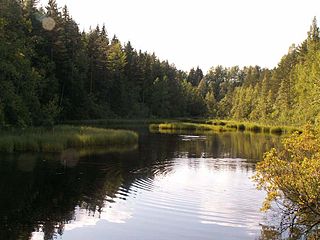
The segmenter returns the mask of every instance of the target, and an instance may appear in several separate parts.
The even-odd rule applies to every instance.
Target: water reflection
[[[196,138],[191,135],[178,135],[183,141],[179,145],[177,149],[177,153],[181,153],[185,152],[187,157],[210,157],[241,158],[251,160],[260,160],[262,157],[264,152],[269,149],[279,144],[279,137],[270,135],[259,134],[249,133],[221,133],[205,136],[201,136]],[[188,143],[191,141],[195,142],[192,144]]]
[[[253,196],[256,192],[253,186],[248,180],[248,176],[252,175],[253,164],[249,164],[240,159],[173,159],[176,164],[172,171],[164,177],[161,175],[156,176],[153,182],[155,188],[154,192],[158,192],[157,204],[160,208],[159,198],[164,201],[166,207],[170,206],[174,210],[182,210],[186,206],[195,208],[190,213],[192,216],[196,210],[200,222],[206,224],[215,224],[223,226],[240,227],[244,227],[253,230],[260,229],[257,225],[257,220],[260,220],[260,213],[255,211],[252,214],[253,206],[260,207],[255,204],[260,201],[260,194]],[[192,166],[190,166],[189,162],[192,162]]]
[[[254,161],[259,159],[265,149],[271,148],[278,140],[269,136],[236,133],[227,133],[209,136],[142,134],[138,149],[133,149],[124,152],[116,151],[106,153],[80,152],[70,149],[61,154],[41,155],[26,154],[1,156],[0,165],[0,236],[4,239],[51,239],[59,235],[64,239],[104,239],[108,237],[116,239],[153,239],[156,235],[161,239],[212,239],[213,234],[219,239],[247,239],[260,233],[259,222],[263,222],[262,215],[258,212],[264,194],[256,191],[249,179],[255,169]]]

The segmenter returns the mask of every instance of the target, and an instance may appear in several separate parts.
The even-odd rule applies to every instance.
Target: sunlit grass
[[[0,152],[20,152],[24,151],[43,152],[60,152],[68,148],[102,147],[107,147],[129,145],[136,145],[138,141],[138,134],[132,131],[122,130],[117,130],[97,128],[90,127],[70,126],[64,125],[66,126],[57,126],[51,129],[39,128],[33,128],[22,130],[5,131],[0,134]]]
[[[183,130],[198,131],[212,131],[216,132],[233,131],[248,131],[252,132],[257,133],[278,134],[277,135],[283,134],[287,134],[300,130],[296,128],[288,126],[273,126],[265,125],[249,122],[241,122],[229,120],[208,120],[203,123],[199,123],[199,121],[195,122],[169,122],[157,124],[150,124],[149,129],[154,132],[157,131],[161,132],[170,131],[179,131]]]
[[[192,123],[186,122],[174,122],[176,123],[171,123],[153,124],[149,125],[149,129],[153,130],[157,130],[157,129],[162,131],[165,130],[183,130],[202,131],[215,131],[219,132],[227,130],[225,128],[221,126],[217,126],[208,124]]]

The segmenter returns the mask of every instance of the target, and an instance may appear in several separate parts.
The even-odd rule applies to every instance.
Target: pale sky
[[[188,71],[192,67],[198,66],[206,72],[210,67],[218,65],[229,66],[237,65],[241,66],[250,65],[258,65],[271,68],[276,66],[282,56],[287,53],[289,47],[292,43],[299,44],[306,38],[311,22],[315,15],[320,20],[320,0],[176,0],[56,0],[59,6],[67,5],[73,18],[79,25],[81,30],[88,30],[92,26],[105,23],[110,39],[115,33],[122,42],[131,41],[134,48],[155,53],[162,60],[168,60],[180,69]],[[39,2],[46,4],[48,0],[42,0]]]

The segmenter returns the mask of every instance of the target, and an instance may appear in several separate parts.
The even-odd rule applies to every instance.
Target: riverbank
[[[77,126],[61,125],[49,129],[45,128],[37,128],[17,129],[2,131],[0,136],[0,152],[45,152],[60,152],[68,148],[77,148],[100,147],[110,147],[132,145],[136,145],[138,142],[138,134],[132,131],[124,130],[115,130],[91,127]]]
[[[275,134],[278,135],[285,134],[289,134],[296,131],[301,132],[301,128],[294,126],[285,126],[271,125],[252,122],[229,120],[208,119],[204,118],[184,118],[162,119],[150,119],[108,119],[86,120],[65,122],[68,124],[77,125],[81,125],[102,126],[106,127],[115,125],[116,126],[127,125],[125,126],[136,125],[149,125],[149,130],[153,132],[171,133],[178,130],[181,131],[190,131],[205,132],[212,131],[216,132],[235,131],[247,131],[257,133]]]
[[[184,122],[179,122],[173,121],[169,122],[165,122],[158,124],[150,124],[149,127],[150,131],[168,132],[169,131],[179,130],[201,131],[199,132],[208,131],[220,132],[231,131],[248,131],[256,133],[276,134],[278,135],[285,134],[289,134],[296,131],[300,132],[302,131],[298,128],[290,126],[276,126],[264,125],[255,123],[247,122],[241,122],[229,120],[209,120],[203,121],[197,120],[197,122],[190,122],[192,121]]]

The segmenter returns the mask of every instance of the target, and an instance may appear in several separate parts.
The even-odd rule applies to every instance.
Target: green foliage
[[[299,46],[290,46],[288,53],[284,55],[275,69],[265,69],[258,66],[249,66],[241,68],[235,66],[227,68],[219,65],[211,68],[205,75],[199,67],[193,68],[188,72],[181,71],[167,61],[160,61],[155,55],[135,50],[129,42],[124,44],[115,36],[110,40],[105,25],[80,33],[77,24],[69,14],[67,7],[59,8],[55,0],[50,0],[46,9],[38,9],[35,1],[6,1],[1,5],[0,24],[0,76],[0,125],[29,126],[51,126],[58,121],[110,118],[189,117],[211,117],[256,122],[273,125],[299,125],[315,121],[320,112],[319,96],[320,86],[319,82],[320,72],[320,37],[316,19],[313,20],[306,40]]]
[[[105,26],[95,28],[86,33],[80,33],[77,25],[70,15],[67,7],[59,8],[56,1],[50,0],[45,9],[37,9],[35,1],[6,1],[1,5],[0,26],[0,49],[1,53],[0,64],[0,124],[18,126],[51,126],[58,121],[122,117],[153,117],[200,116],[206,113],[204,98],[199,94],[197,86],[203,76],[202,70],[198,68],[191,70],[189,74],[178,70],[166,61],[161,61],[153,54],[137,51],[128,43],[123,46],[116,36],[110,41]]]
[[[199,85],[200,81],[202,80],[204,75],[203,74],[202,70],[198,67],[197,67],[196,71],[193,67],[190,71],[187,78],[187,81],[193,85],[191,86],[195,86],[195,87]]]
[[[53,126],[60,113],[61,109],[58,105],[57,103],[57,99],[53,99],[53,100],[42,106],[41,113],[42,115],[39,121],[40,125],[45,126]]]
[[[183,101],[181,105],[183,109],[182,115],[187,116],[196,117],[205,115],[207,111],[206,106],[207,102],[201,95],[198,88],[192,86],[189,82],[183,81],[182,84],[182,95],[181,97]]]
[[[282,206],[285,222],[282,224],[289,224],[289,226],[296,226],[301,234],[305,233],[310,234],[319,227],[320,221],[320,194],[320,142],[320,138],[319,131],[307,125],[302,134],[296,132],[289,137],[283,140],[283,149],[279,150],[274,149],[266,153],[262,162],[258,163],[257,168],[257,172],[253,178],[258,183],[258,188],[263,189],[268,193],[263,206],[263,210],[270,209],[272,201],[279,202]]]
[[[213,93],[212,92],[208,92],[206,95],[205,99],[207,107],[207,111],[210,117],[214,117],[217,115],[217,111],[218,105],[217,107],[217,102]]]
[[[320,112],[319,105],[319,84],[320,70],[319,66],[320,40],[319,32],[316,19],[314,19],[306,41],[299,46],[291,46],[287,54],[282,58],[275,70],[257,69],[252,68],[248,69],[244,68],[244,79],[243,83],[232,91],[232,97],[230,114],[233,119],[242,120],[257,121],[263,123],[271,123],[275,125],[299,125],[304,124],[310,121],[313,123]],[[217,104],[222,108],[230,109],[230,99],[224,98]],[[228,117],[223,110],[218,110],[218,117]]]

